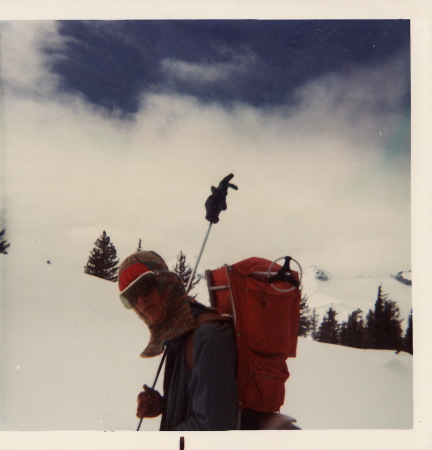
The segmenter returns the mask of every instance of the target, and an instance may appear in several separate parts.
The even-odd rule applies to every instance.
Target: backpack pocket
[[[266,364],[260,368],[259,361],[255,360],[254,367],[245,370],[244,376],[240,378],[243,383],[239,386],[240,396],[242,403],[240,406],[242,409],[246,408],[261,412],[271,412],[278,411],[284,402],[285,392],[285,383],[289,376],[288,368],[284,362],[284,371],[280,367],[276,370],[268,370],[272,368]]]

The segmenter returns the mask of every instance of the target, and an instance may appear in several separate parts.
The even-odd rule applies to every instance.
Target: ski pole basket
[[[272,262],[266,259],[253,257],[212,271],[207,270],[205,274],[210,296],[210,305],[222,314],[233,315],[237,348],[238,409],[249,409],[261,412],[271,412],[278,411],[284,402],[285,392],[285,383],[289,376],[286,358],[296,356],[300,308],[300,295],[301,267],[296,261],[286,256],[283,266],[276,264],[281,258]],[[292,260],[299,266],[299,272],[292,270],[289,266]]]

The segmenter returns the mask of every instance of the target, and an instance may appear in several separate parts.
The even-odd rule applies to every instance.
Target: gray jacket
[[[207,322],[198,327],[194,332],[193,351],[193,368],[191,372],[186,362],[185,349],[187,334],[167,342],[167,356],[164,380],[164,395],[166,408],[162,416],[160,430],[165,431],[175,430],[194,431],[206,430],[210,431],[229,430],[236,429],[237,413],[236,352],[235,339],[231,322]],[[203,312],[209,312],[207,308],[200,304],[191,303],[192,309],[195,316]]]

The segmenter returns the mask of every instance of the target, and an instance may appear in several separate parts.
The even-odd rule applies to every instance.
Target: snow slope
[[[32,257],[13,253],[9,255],[1,255],[2,290],[1,303],[1,407],[0,430],[134,430],[137,424],[135,416],[136,396],[143,383],[152,383],[159,359],[144,360],[138,357],[147,342],[148,333],[144,324],[130,311],[124,309],[119,301],[116,284],[93,277],[59,264],[50,264]],[[413,423],[412,402],[412,356],[405,353],[396,354],[391,351],[361,350],[319,343],[306,339],[299,339],[298,358],[288,360],[291,376],[286,385],[287,395],[282,411],[297,418],[300,426],[307,430],[384,428],[389,429],[410,429]],[[158,430],[159,419],[149,419],[143,421],[142,430]]]
[[[313,266],[305,268],[302,281],[303,289],[303,294],[307,295],[310,310],[315,307],[321,321],[330,306],[338,312],[337,319],[340,323],[347,319],[348,315],[358,308],[362,310],[365,319],[369,309],[373,310],[377,297],[379,285],[383,286],[381,291],[391,300],[396,302],[400,310],[400,318],[405,319],[401,326],[405,329],[412,306],[412,287],[399,281],[392,276],[368,275],[364,276],[348,277],[330,273],[324,269]],[[411,273],[406,271],[406,278]]]

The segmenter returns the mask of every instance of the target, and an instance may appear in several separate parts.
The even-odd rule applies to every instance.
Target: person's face
[[[161,296],[157,288],[155,278],[150,278],[141,283],[137,290],[136,297],[136,303],[135,307],[139,312],[145,316],[149,323],[154,323],[159,320],[162,316],[164,312],[164,308]]]

